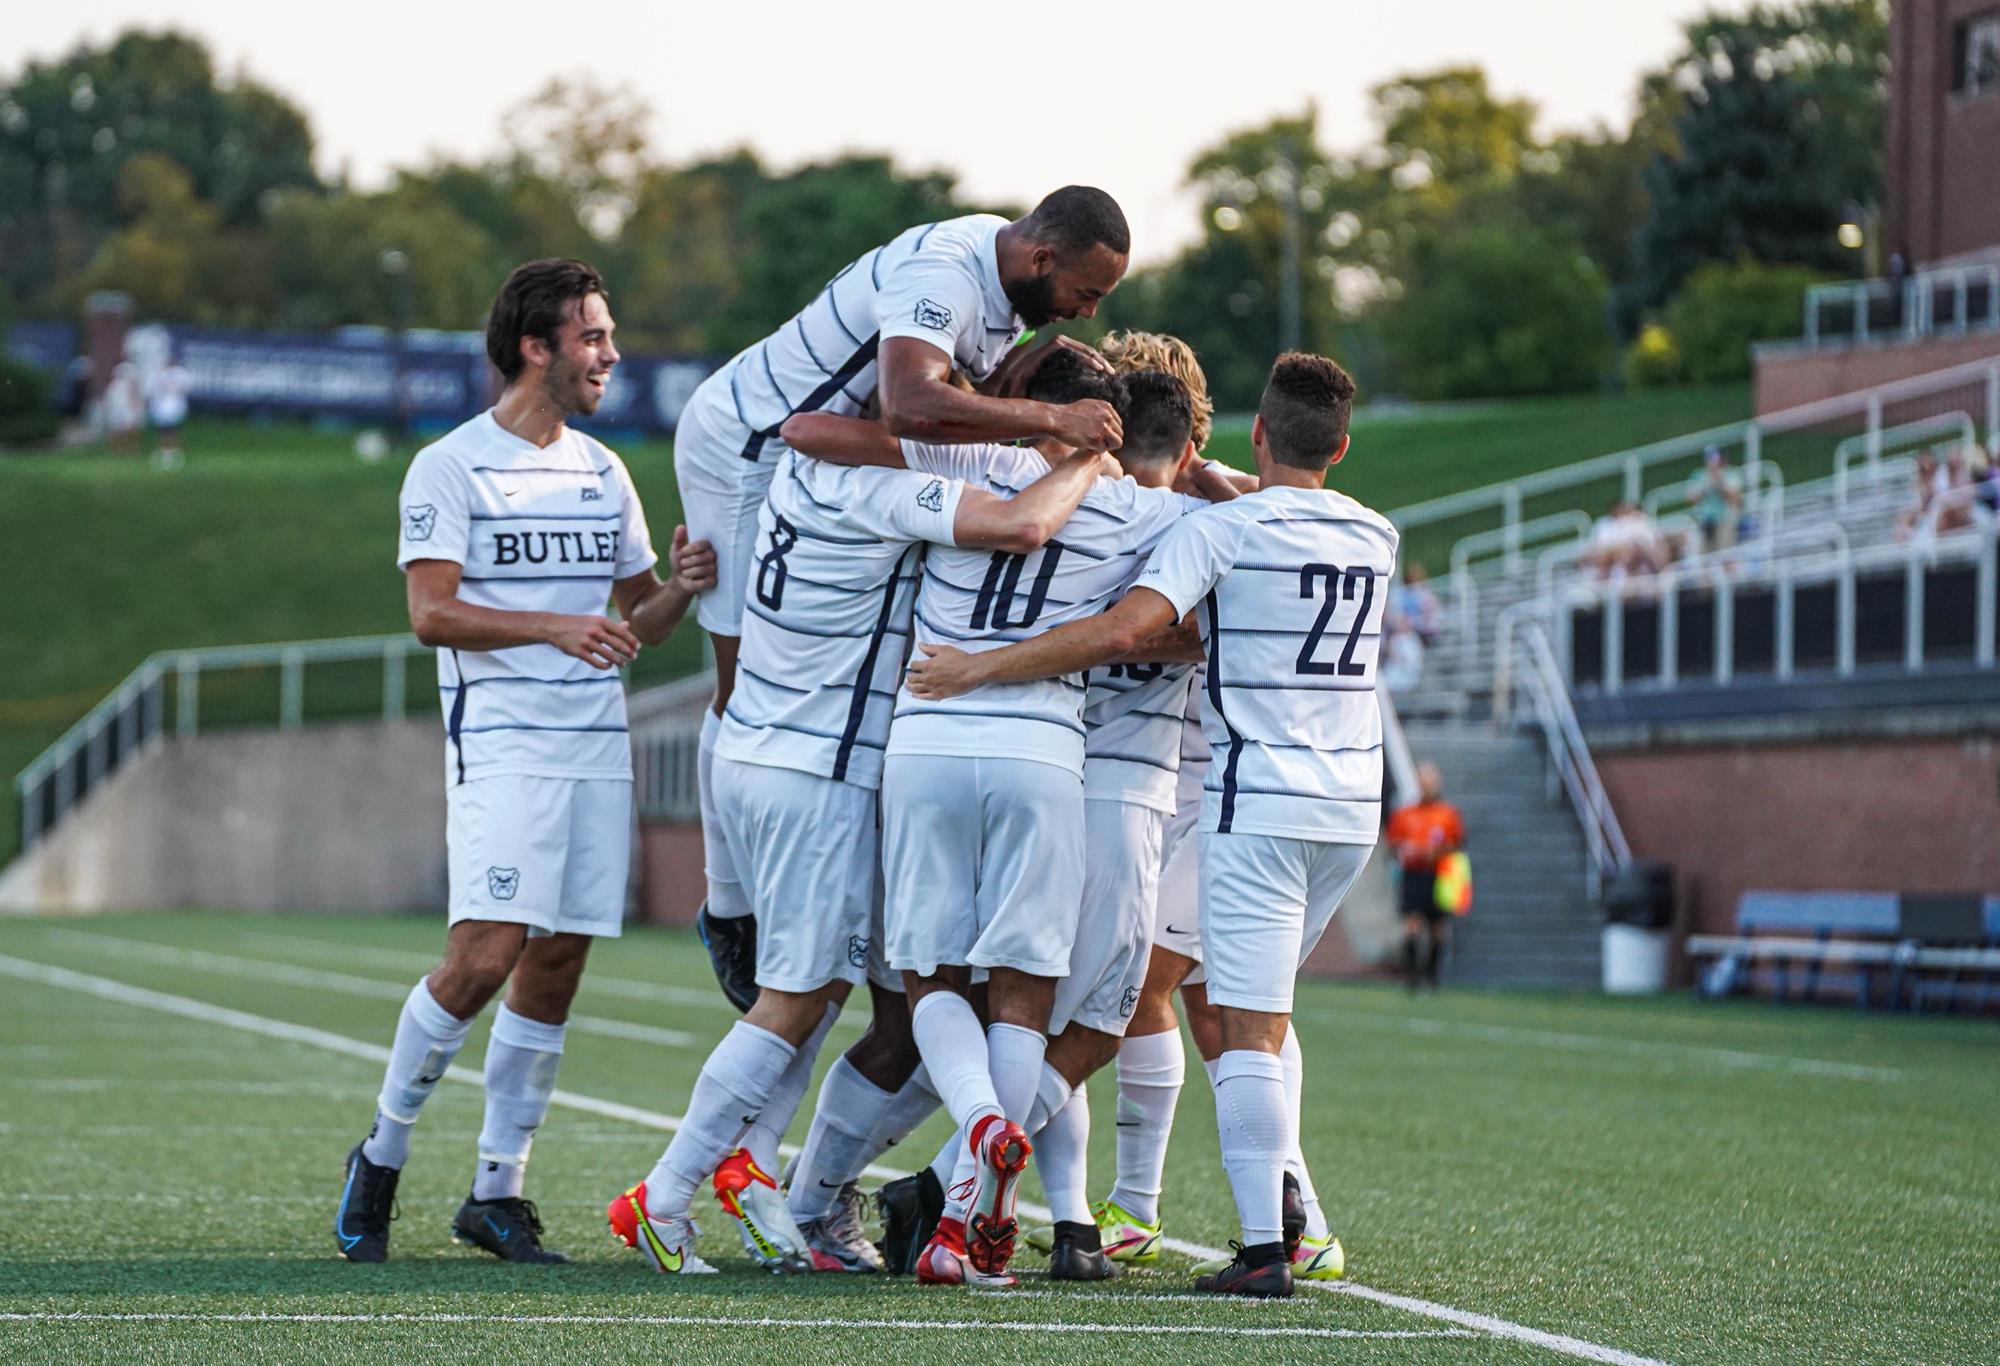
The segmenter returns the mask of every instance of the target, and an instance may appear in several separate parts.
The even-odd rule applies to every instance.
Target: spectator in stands
[[[1594,527],[1589,543],[1578,561],[1606,580],[1658,572],[1668,561],[1669,555],[1656,527],[1637,503],[1621,499],[1613,501]]]
[[[1993,461],[1983,446],[1971,446],[1968,467],[1974,491],[1974,500],[1977,505],[1985,508],[1988,514],[2000,514],[2000,462]]]
[[[1948,532],[1969,524],[1971,519],[1972,477],[1963,448],[1954,448],[1945,461],[1940,462],[1934,449],[1926,448],[1917,454],[1914,481],[1914,498],[1897,516],[1896,537],[1900,541]]]
[[[1405,566],[1402,582],[1391,604],[1393,612],[1398,613],[1425,645],[1432,643],[1442,631],[1444,618],[1442,605],[1429,584],[1429,574],[1421,562],[1411,561]]]
[[[1404,921],[1403,958],[1407,987],[1413,993],[1423,984],[1435,991],[1442,952],[1448,937],[1449,915],[1436,905],[1435,884],[1438,863],[1448,854],[1465,846],[1465,834],[1461,812],[1443,799],[1441,773],[1435,764],[1427,762],[1418,766],[1419,800],[1394,811],[1384,834],[1402,869],[1401,903]]]
[[[1386,622],[1387,634],[1383,642],[1378,663],[1378,681],[1392,694],[1404,693],[1415,687],[1421,679],[1425,641],[1410,619],[1393,607]]]
[[[1702,553],[1712,553],[1733,548],[1737,542],[1744,496],[1741,477],[1730,466],[1722,449],[1716,445],[1709,445],[1705,452],[1703,466],[1691,477],[1685,500],[1700,531]]]
[[[153,462],[163,468],[179,468],[183,459],[181,430],[188,414],[191,375],[170,353],[165,364],[155,372],[147,389],[147,406],[153,429],[154,446]]]

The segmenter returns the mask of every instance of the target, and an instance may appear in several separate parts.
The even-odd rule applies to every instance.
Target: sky
[[[223,72],[245,71],[301,104],[313,121],[321,170],[369,188],[434,151],[468,159],[499,148],[504,112],[559,75],[630,86],[653,108],[656,153],[674,163],[748,143],[780,169],[849,150],[890,152],[908,169],[950,168],[972,200],[1028,204],[1060,183],[1096,183],[1118,197],[1132,223],[1137,261],[1163,259],[1195,234],[1195,210],[1182,182],[1190,158],[1223,134],[1317,102],[1325,145],[1341,151],[1372,141],[1365,90],[1392,76],[1456,64],[1482,64],[1499,94],[1536,101],[1544,132],[1629,123],[1637,74],[1671,55],[1680,23],[1707,8],[1742,8],[1737,0],[1521,0],[1506,6],[1487,0],[1232,0],[1219,4],[947,6],[903,0],[714,0],[580,5],[357,0],[307,7],[248,0],[67,0],[61,5],[10,4],[0,32],[0,76],[135,25],[179,28],[207,39]]]

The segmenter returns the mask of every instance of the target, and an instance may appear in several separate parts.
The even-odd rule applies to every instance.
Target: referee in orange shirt
[[[1414,994],[1421,983],[1435,991],[1443,946],[1448,936],[1449,915],[1436,905],[1435,880],[1440,860],[1465,845],[1464,823],[1458,809],[1443,799],[1441,775],[1435,763],[1425,762],[1418,767],[1419,801],[1394,811],[1385,834],[1402,867],[1403,955],[1407,987]]]

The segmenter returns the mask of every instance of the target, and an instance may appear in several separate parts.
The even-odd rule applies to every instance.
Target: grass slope
[[[642,1125],[558,1108],[541,1134],[529,1191],[576,1266],[554,1271],[503,1266],[449,1245],[445,1226],[467,1183],[481,1100],[474,1086],[441,1087],[419,1133],[389,1266],[363,1269],[336,1261],[328,1229],[341,1156],[366,1123],[380,1071],[376,1063],[1,975],[9,1008],[1,1014],[0,1317],[0,1359],[47,1360],[634,1358],[1063,1361],[1181,1353],[1243,1361],[1465,1362],[1563,1360],[1543,1349],[1484,1335],[1437,1337],[1453,1324],[1347,1295],[1308,1293],[1274,1306],[1191,1301],[1182,1258],[1101,1288],[1048,1286],[1025,1251],[1023,1291],[985,1297],[862,1278],[771,1279],[751,1270],[718,1214],[702,1244],[724,1275],[667,1283],[602,1233],[604,1200],[648,1171],[666,1136]],[[2000,1170],[1984,1159],[2000,1116],[1991,1024],[1760,1006],[1468,992],[1414,1000],[1378,988],[1304,983],[1298,1000],[1309,1075],[1304,1147],[1360,1283],[1671,1362],[1993,1360],[2000,1345],[2000,1292],[1990,1274]],[[163,914],[0,923],[0,952],[386,1045],[399,999],[436,950],[435,920]],[[678,1049],[572,1028],[561,1082],[568,1091],[678,1113],[706,1048],[730,1022],[690,936],[647,930],[598,947],[577,1011],[690,1033]],[[1168,1169],[1168,1233],[1217,1246],[1234,1233],[1208,1090],[1192,1065]],[[1095,1087],[1094,1192],[1109,1180],[1113,1087]],[[399,1322],[227,1322],[216,1315],[419,1316]],[[903,1167],[927,1160],[944,1127],[935,1120],[888,1160]],[[67,1314],[208,1316],[144,1321],[62,1320]],[[476,1076],[483,1026],[456,1069]]]
[[[189,428],[186,468],[170,473],[153,472],[139,456],[88,450],[0,459],[0,543],[8,549],[7,607],[0,625],[0,776],[10,778],[151,652],[177,647],[308,639],[405,629],[401,579],[393,564],[396,495],[406,456],[367,466],[353,457],[351,434],[339,430],[198,421]],[[1373,505],[1387,508],[1743,416],[1748,397],[1740,385],[1719,388],[1462,405],[1401,415],[1357,417],[1354,451],[1335,483]],[[680,514],[667,442],[621,444],[661,546]],[[699,636],[691,630],[642,657],[634,676],[642,684],[680,675],[700,662]],[[1210,445],[1215,455],[1248,465],[1248,423],[1225,423]],[[13,850],[19,827],[10,813],[0,834],[0,858]]]

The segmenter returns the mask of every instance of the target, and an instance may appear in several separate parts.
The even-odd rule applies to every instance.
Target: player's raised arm
[[[1109,610],[1096,616],[1059,626],[1030,639],[973,655],[950,647],[921,645],[929,657],[911,662],[905,681],[914,697],[930,700],[949,698],[986,684],[1037,680],[1072,674],[1130,654],[1179,621],[1181,615],[1164,595],[1148,588],[1136,587]]]
[[[1049,472],[1012,497],[1002,497],[970,486],[962,493],[954,514],[953,535],[956,545],[1024,553],[1042,548],[1071,516],[1086,493],[1100,477],[1117,477],[1123,472],[1114,457],[1098,452],[1077,452],[1057,462]]]
[[[792,450],[814,458],[843,465],[906,468],[906,462],[900,441],[881,424],[870,420],[819,413],[795,414],[783,423],[779,436]]]
[[[894,338],[883,341],[880,353],[880,392],[884,424],[892,434],[932,442],[998,441],[1048,437],[1072,446],[1116,449],[1123,437],[1116,409],[1098,399],[1060,405],[1025,399],[1002,399],[964,391],[950,383],[951,356],[925,340]]]

